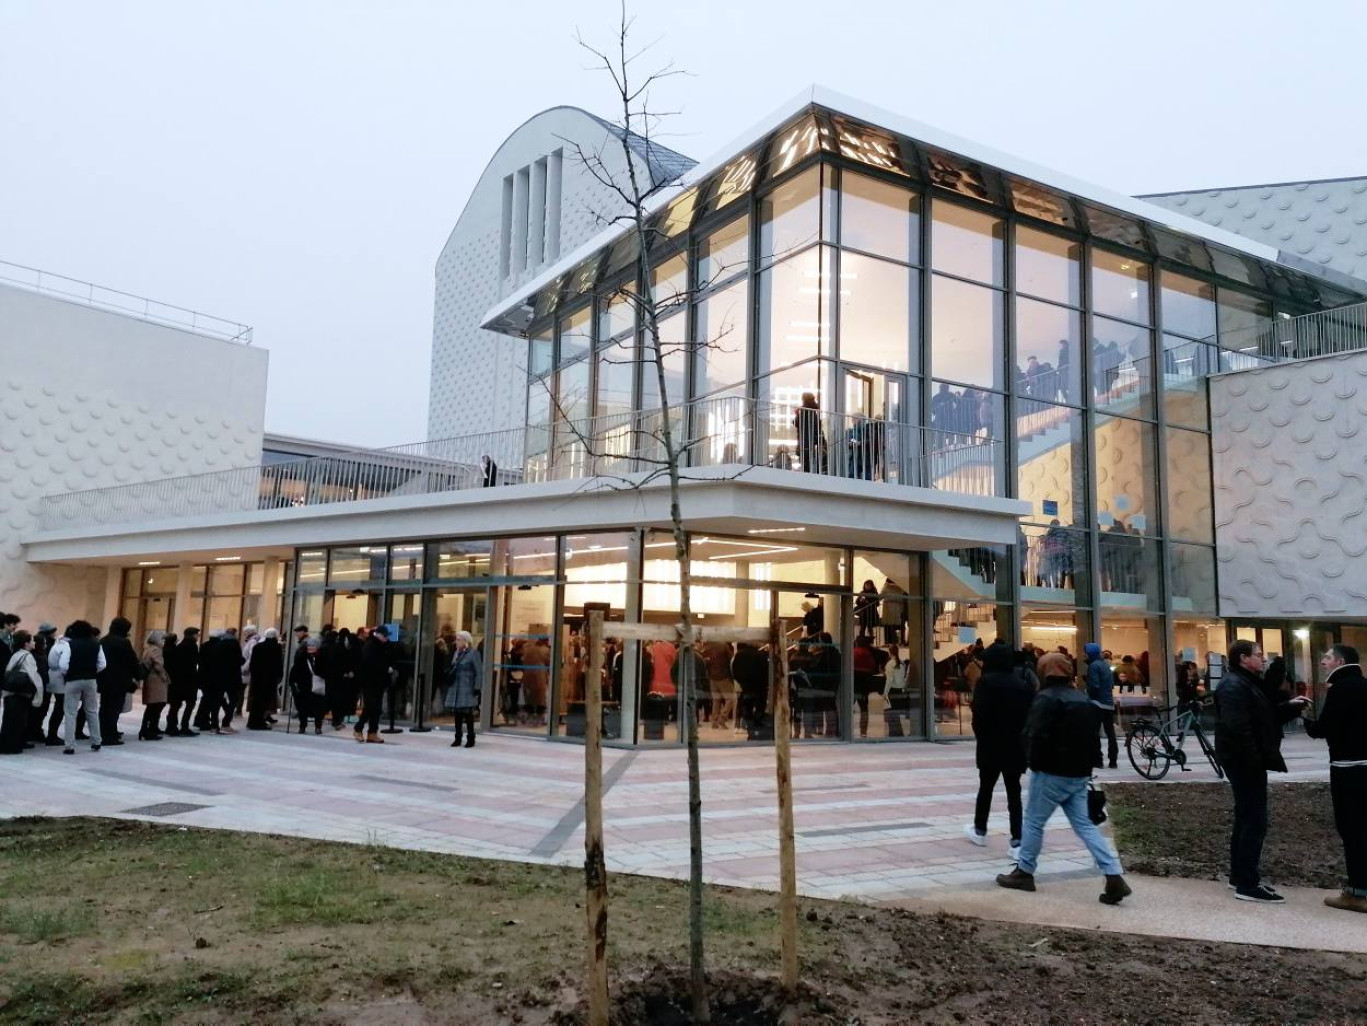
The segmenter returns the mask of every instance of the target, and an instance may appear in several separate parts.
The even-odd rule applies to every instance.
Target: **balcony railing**
[[[253,332],[251,327],[224,319],[45,271],[0,260],[0,282],[42,294],[57,296],[65,300],[119,313],[149,322],[172,327],[213,338],[250,345]]]
[[[577,420],[401,446],[68,493],[43,498],[39,530],[53,531],[262,510],[288,509],[397,496],[431,495],[488,487],[552,481],[618,477],[625,483],[663,469],[663,414],[656,410]],[[687,468],[763,466],[794,472],[987,496],[1003,494],[1004,455],[1001,441],[978,434],[930,430],[919,426],[727,397],[671,408],[669,416]]]
[[[1367,303],[1359,303],[1296,317],[1273,320],[1246,329],[1222,332],[1219,338],[1219,347],[1226,354],[1221,357],[1221,370],[1238,370],[1275,363],[1334,355],[1367,349]]]

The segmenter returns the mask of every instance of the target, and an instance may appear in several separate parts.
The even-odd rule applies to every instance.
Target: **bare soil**
[[[1232,795],[1228,783],[1178,784],[1106,784],[1116,842],[1130,872],[1211,880],[1226,878],[1229,870],[1229,842],[1232,819]],[[1270,827],[1261,862],[1262,876],[1273,885],[1339,889],[1346,873],[1341,842],[1334,826],[1329,784],[1320,782],[1271,783],[1269,789]]]
[[[582,1021],[583,876],[576,871],[358,846],[109,820],[18,820],[0,824],[0,1024],[117,1023],[510,1024],[568,1026]],[[909,1023],[1249,1023],[1367,1021],[1367,958],[1041,928],[830,902],[803,902],[801,922],[802,989],[789,1001],[778,989],[774,895],[712,887],[706,907],[710,991],[715,1024],[869,1026]],[[613,1021],[619,1026],[687,1024],[686,888],[675,882],[615,875],[610,910]]]

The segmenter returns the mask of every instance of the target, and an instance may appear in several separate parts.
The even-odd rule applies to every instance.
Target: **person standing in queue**
[[[74,755],[77,729],[77,712],[84,711],[92,752],[101,751],[103,737],[101,731],[100,700],[97,683],[100,674],[106,667],[106,657],[98,640],[99,632],[91,623],[77,619],[65,631],[67,644],[53,649],[59,660],[58,667],[64,681],[64,707],[63,734],[65,742],[64,755]]]
[[[475,717],[479,709],[483,680],[483,666],[480,654],[474,647],[471,633],[462,630],[455,633],[455,648],[446,676],[447,688],[444,701],[447,709],[453,713],[455,737],[450,747],[460,747],[463,733],[469,733],[464,747],[475,747]]]
[[[1218,714],[1215,730],[1215,751],[1233,791],[1234,806],[1229,879],[1238,900],[1267,904],[1282,903],[1286,899],[1261,881],[1259,863],[1269,824],[1268,799],[1268,772],[1288,772],[1279,748],[1283,737],[1281,725],[1300,715],[1307,701],[1303,696],[1273,704],[1261,682],[1265,663],[1261,647],[1249,640],[1237,640],[1229,649],[1227,673],[1215,693]]]
[[[158,630],[148,632],[141,658],[144,679],[143,690],[144,715],[138,735],[140,741],[159,741],[164,737],[159,728],[159,720],[161,712],[168,702],[170,681],[166,666],[164,648],[165,632]]]
[[[1330,764],[1330,789],[1336,827],[1343,844],[1347,875],[1341,893],[1324,898],[1326,906],[1346,911],[1367,912],[1367,686],[1356,647],[1336,643],[1323,656],[1319,665],[1326,674],[1327,695],[1318,719],[1307,723],[1307,734],[1328,741]]]
[[[1097,751],[1093,765],[1097,768],[1104,766],[1100,745],[1100,734],[1104,732],[1107,740],[1107,755],[1109,767],[1113,769],[1117,767],[1119,749],[1115,729],[1114,675],[1109,664],[1105,661],[1100,644],[1090,642],[1083,647],[1087,664],[1086,673],[1086,683],[1087,697],[1095,711],[1094,715],[1098,725]]]
[[[98,678],[101,718],[101,733],[105,748],[124,744],[119,727],[119,719],[128,696],[134,691],[143,674],[141,664],[129,638],[132,622],[123,617],[115,617],[111,622],[109,630],[101,642],[106,665]]]
[[[198,733],[191,725],[198,698],[200,670],[199,628],[191,626],[184,629],[182,638],[174,650],[174,656],[166,662],[171,681],[170,699],[166,735],[173,737],[198,737]]]
[[[253,648],[247,668],[250,686],[247,698],[248,717],[247,730],[270,730],[268,716],[284,671],[284,656],[276,628],[268,628]]]
[[[9,641],[10,656],[0,677],[0,696],[3,700],[3,712],[0,716],[0,754],[20,754],[27,748],[35,747],[27,738],[31,710],[41,707],[44,694],[43,682],[34,655],[34,638],[27,631],[15,630]]]
[[[355,741],[368,743],[385,743],[379,733],[379,725],[385,690],[390,686],[393,655],[390,649],[388,628],[381,624],[371,630],[362,651],[360,667],[360,682],[363,694],[363,709],[354,731]]]

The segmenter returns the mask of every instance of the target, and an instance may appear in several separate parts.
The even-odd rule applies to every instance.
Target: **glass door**
[[[488,704],[490,727],[537,734],[547,734],[550,715],[556,590],[553,584],[503,585],[494,589],[495,627],[485,660],[492,683],[492,703]]]
[[[488,588],[474,588],[440,588],[427,591],[425,597],[421,651],[415,660],[421,685],[417,699],[422,707],[414,712],[414,719],[431,726],[449,726],[454,718],[444,705],[446,674],[455,650],[457,631],[470,632],[475,649],[488,661],[486,645],[488,604]]]
[[[389,591],[386,597],[384,623],[388,627],[395,653],[395,665],[398,675],[391,693],[395,719],[415,720],[420,697],[417,690],[418,678],[418,661],[421,615],[421,594],[415,590]]]
[[[907,425],[914,423],[909,417],[907,380],[905,376],[871,369],[849,368],[844,372],[844,418],[839,440],[832,440],[836,465],[845,467],[842,475],[859,479],[901,482],[906,480]]]

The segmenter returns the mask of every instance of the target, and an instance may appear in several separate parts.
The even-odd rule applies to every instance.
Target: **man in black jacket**
[[[1042,845],[1044,827],[1055,810],[1061,807],[1078,837],[1083,841],[1105,877],[1105,887],[1098,900],[1106,904],[1117,904],[1132,892],[1123,876],[1123,868],[1098,827],[1089,819],[1087,782],[1091,774],[1096,742],[1096,720],[1091,703],[1064,678],[1050,677],[1033,701],[1024,733],[1027,761],[1032,773],[1017,867],[1010,873],[997,876],[999,886],[1034,892],[1034,873]]]
[[[1268,772],[1288,771],[1280,750],[1282,735],[1281,725],[1299,715],[1307,700],[1299,697],[1273,705],[1261,683],[1264,666],[1263,652],[1256,643],[1241,639],[1232,645],[1228,654],[1228,671],[1214,694],[1219,715],[1215,731],[1215,752],[1231,785],[1234,799],[1230,879],[1239,900],[1263,903],[1281,903],[1285,899],[1260,880],[1259,862],[1268,827]]]
[[[394,661],[389,642],[388,629],[383,625],[373,628],[362,650],[360,666],[360,681],[363,692],[363,705],[362,716],[355,726],[354,735],[356,740],[371,743],[384,743],[379,734],[379,724],[384,693],[391,683],[391,671]]]
[[[253,647],[249,660],[250,689],[247,697],[248,707],[247,730],[270,730],[267,715],[284,671],[284,653],[275,628],[267,628],[262,639]]]
[[[198,732],[192,728],[191,723],[198,697],[200,666],[199,628],[191,626],[184,629],[182,638],[174,650],[174,657],[168,651],[166,658],[168,673],[171,679],[170,701],[166,734],[172,737],[198,737]]]
[[[1328,693],[1318,719],[1306,725],[1308,735],[1326,740],[1329,748],[1331,793],[1336,826],[1343,843],[1347,873],[1346,882],[1341,894],[1324,898],[1326,906],[1344,910],[1367,913],[1367,681],[1364,677],[1357,648],[1337,643],[1323,657],[1320,664],[1327,676]]]
[[[965,826],[965,834],[973,844],[986,846],[987,828],[993,794],[998,776],[1002,779],[1007,798],[1011,855],[1018,856],[1022,836],[1021,777],[1027,766],[1022,736],[1035,695],[1035,689],[1015,671],[1015,653],[1004,640],[998,639],[984,652],[984,673],[975,686],[972,709],[972,726],[976,741],[976,763],[979,773],[979,786],[973,823]]]
[[[98,674],[98,689],[100,700],[101,733],[105,747],[123,745],[122,736],[118,729],[118,722],[127,696],[135,690],[137,682],[146,675],[129,638],[132,623],[124,617],[115,617],[111,622],[109,631],[100,643],[105,657],[106,668]]]

